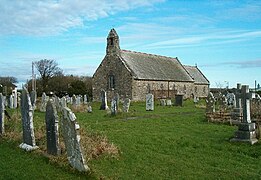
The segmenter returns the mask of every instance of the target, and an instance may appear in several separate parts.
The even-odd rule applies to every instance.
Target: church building
[[[156,99],[165,98],[174,98],[176,94],[181,95],[185,98],[189,98],[193,96],[200,97],[207,97],[209,90],[209,81],[199,69],[197,66],[188,66],[182,65],[178,58],[169,57],[126,50],[120,50],[119,37],[114,29],[111,29],[107,38],[107,43],[106,54],[93,76],[93,101],[100,101],[100,93],[102,89],[106,91],[109,101],[117,92],[122,100],[127,97],[134,101],[144,101],[147,93],[152,93]]]

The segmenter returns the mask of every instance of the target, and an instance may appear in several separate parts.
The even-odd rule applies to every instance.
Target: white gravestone
[[[154,109],[154,98],[153,94],[147,94],[146,97],[146,111],[153,111]]]

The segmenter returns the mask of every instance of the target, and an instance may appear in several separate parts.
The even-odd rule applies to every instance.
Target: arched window
[[[109,75],[108,80],[109,89],[114,89],[115,87],[115,79],[114,75]]]

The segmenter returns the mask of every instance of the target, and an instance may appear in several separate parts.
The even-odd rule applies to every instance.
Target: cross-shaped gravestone
[[[247,123],[251,123],[250,110],[250,100],[252,97],[252,93],[249,93],[249,86],[247,85],[243,85],[241,89],[241,95],[243,110],[243,122]]]
[[[55,104],[52,98],[47,102],[45,118],[46,126],[47,147],[47,153],[50,154],[54,155],[58,155],[60,154],[59,137],[58,125],[59,121],[59,117],[58,117]]]
[[[257,142],[255,130],[255,123],[253,123],[251,122],[250,111],[250,100],[252,97],[252,93],[249,93],[249,86],[247,85],[243,85],[241,89],[241,94],[238,94],[238,97],[241,98],[242,102],[243,110],[243,119],[241,123],[239,123],[238,127],[238,131],[236,131],[235,136],[236,137],[230,140],[232,141],[248,142],[252,144],[253,144]]]
[[[154,98],[153,94],[147,94],[146,97],[146,111],[153,111],[154,109]]]
[[[0,95],[0,135],[4,134],[4,114],[5,116],[4,112],[5,108],[4,103],[4,98],[1,92]]]

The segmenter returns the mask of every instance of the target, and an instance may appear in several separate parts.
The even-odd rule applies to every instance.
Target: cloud
[[[71,28],[85,27],[87,22],[103,18],[121,11],[125,11],[136,8],[141,7],[151,6],[156,3],[163,2],[163,0],[134,0],[130,1],[126,0],[113,0],[115,1],[107,0],[73,0],[75,1],[68,0],[58,1],[48,0],[44,1],[44,0],[35,1],[15,0],[10,1],[8,0],[2,0],[0,3],[0,35],[55,35],[66,31]]]
[[[239,68],[257,68],[261,67],[261,59],[256,59],[258,60],[253,60],[237,61],[231,61],[223,62],[219,63],[207,64],[202,65],[202,67],[212,67],[223,66],[225,65],[234,67]]]

